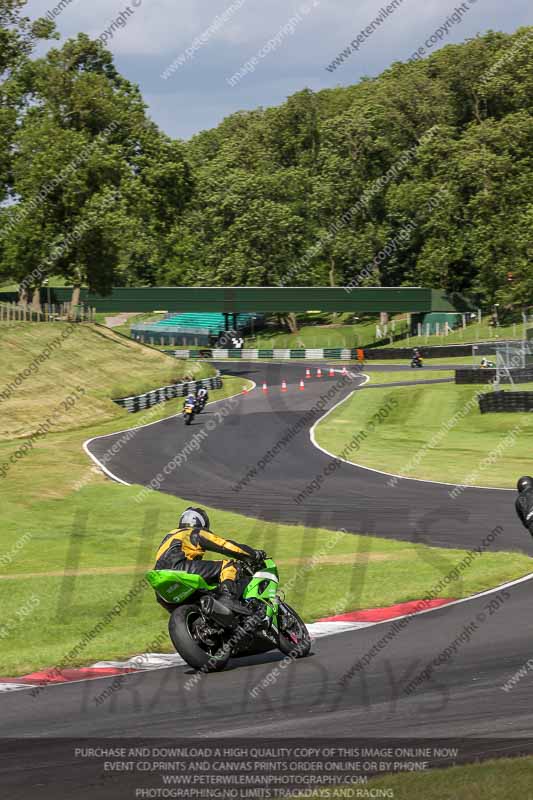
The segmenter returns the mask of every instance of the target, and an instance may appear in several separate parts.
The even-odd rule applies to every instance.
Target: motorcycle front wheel
[[[311,639],[307,627],[296,611],[284,602],[280,603],[279,618],[279,640],[278,645],[281,652],[293,658],[302,658],[307,656],[311,649]]]

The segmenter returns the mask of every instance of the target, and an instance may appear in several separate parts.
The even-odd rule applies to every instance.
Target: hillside
[[[173,360],[157,351],[117,335],[107,328],[85,324],[69,325],[62,323],[42,324],[20,323],[1,323],[0,328],[0,363],[2,367],[0,378],[0,440],[27,436],[37,430],[49,414],[54,415],[53,430],[57,432],[128,416],[111,398],[144,391],[188,377],[203,378],[215,373],[209,365]]]

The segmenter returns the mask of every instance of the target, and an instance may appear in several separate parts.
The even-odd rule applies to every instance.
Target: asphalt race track
[[[51,742],[47,749],[35,737],[215,737],[220,741],[235,737],[447,737],[481,740],[469,748],[481,757],[503,752],[494,740],[507,740],[504,752],[517,753],[519,739],[531,741],[526,750],[533,753],[533,709],[531,703],[531,676],[524,677],[508,692],[501,687],[531,659],[533,581],[528,579],[507,588],[413,617],[376,650],[362,671],[356,665],[393,627],[391,622],[315,640],[312,657],[288,664],[254,699],[250,694],[282,660],[279,653],[232,661],[227,671],[204,677],[187,690],[185,684],[194,673],[187,667],[127,675],[112,698],[98,706],[94,698],[113,682],[111,678],[44,688],[35,698],[27,691],[0,695],[0,737],[25,738],[0,750],[0,784],[10,800],[25,800],[46,785],[45,797],[93,798],[96,794],[82,767]],[[504,530],[491,547],[498,550],[520,549],[533,555],[532,545],[514,517],[512,492],[469,489],[453,500],[448,494],[452,487],[402,479],[391,489],[384,475],[343,463],[304,503],[294,503],[294,497],[329,464],[330,458],[312,445],[307,424],[246,486],[234,491],[239,482],[340,377],[307,380],[304,393],[297,387],[307,365],[241,364],[219,365],[222,370],[252,378],[259,386],[249,395],[236,398],[227,417],[216,413],[228,400],[209,407],[190,429],[177,417],[141,429],[106,466],[122,481],[147,485],[210,418],[216,423],[186,464],[163,479],[161,490],[198,502],[264,519],[361,532],[448,547],[475,548],[499,524]],[[459,642],[454,653],[409,691],[407,686],[454,641]],[[121,434],[93,440],[88,446],[94,458],[102,457]],[[328,401],[324,412],[363,382],[359,377]],[[111,779],[102,797],[135,796],[113,794]],[[281,378],[288,380],[288,393],[280,393]],[[270,390],[267,396],[260,391],[265,379]]]
[[[301,426],[298,433],[262,469],[257,466],[268,452],[288,434],[333,386],[339,387],[333,398],[323,405],[326,412],[365,380],[358,375],[342,389],[340,370],[334,378],[307,379],[305,391],[299,392],[299,383],[308,364],[225,364],[216,365],[223,371],[252,379],[259,385],[251,394],[238,398],[226,417],[221,419],[220,409],[227,401],[210,406],[187,428],[178,416],[141,429],[106,462],[107,469],[126,483],[148,485],[153,478],[161,474],[159,489],[195,502],[237,512],[254,518],[373,534],[443,547],[468,548],[478,546],[487,534],[498,525],[505,529],[494,544],[494,548],[525,550],[533,555],[533,541],[529,541],[514,514],[512,492],[469,489],[453,499],[448,496],[453,487],[411,480],[400,480],[395,487],[387,486],[390,476],[346,464],[339,465],[330,476],[325,476],[321,487],[298,504],[295,499],[317,476],[324,475],[332,459],[312,445],[309,433],[312,422]],[[216,426],[201,443],[201,449],[189,455],[185,463],[165,477],[162,470],[182,449],[193,434],[209,424]],[[121,433],[90,441],[87,449],[96,459],[101,458],[121,439]],[[407,379],[422,380],[421,371],[407,368],[399,372]],[[258,473],[245,485],[238,485],[254,467]],[[280,391],[282,378],[288,382],[287,394]],[[265,396],[260,388],[265,381],[269,391]],[[355,426],[353,431],[347,431],[347,439],[359,432]],[[376,399],[376,412],[381,407]]]
[[[33,796],[85,800],[135,796],[124,789],[139,778],[133,775],[110,775],[104,792],[101,778],[95,779],[91,765],[73,759],[73,749],[84,741],[100,745],[103,737],[116,741],[120,737],[167,737],[192,736],[222,743],[235,736],[252,742],[254,736],[282,740],[288,737],[355,737],[358,741],[374,737],[434,741],[436,737],[453,737],[453,742],[477,757],[533,751],[533,718],[528,677],[506,693],[501,686],[530,659],[532,582],[528,581],[507,590],[497,611],[490,612],[492,595],[411,618],[407,626],[377,654],[365,670],[349,676],[354,664],[391,630],[391,622],[354,632],[317,639],[312,657],[289,664],[270,685],[253,698],[249,694],[281,661],[277,654],[233,661],[226,671],[203,678],[188,692],[184,687],[194,672],[187,667],[128,675],[111,700],[96,706],[95,697],[111,684],[111,678],[46,688],[35,698],[27,691],[1,696],[0,736],[21,737],[0,747],[0,784],[8,800],[24,800]],[[414,692],[406,695],[407,684],[467,627],[473,632],[470,638]],[[69,737],[59,743],[56,737]]]

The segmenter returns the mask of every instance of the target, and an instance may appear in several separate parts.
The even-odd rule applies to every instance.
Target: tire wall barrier
[[[218,375],[211,378],[166,386],[158,388],[144,394],[117,399],[113,401],[131,413],[135,413],[171,399],[179,397],[184,397],[202,387],[212,390],[222,388],[222,378]]]
[[[455,384],[490,384],[494,382],[497,376],[497,370],[490,368],[485,369],[477,368],[472,369],[455,370]],[[519,384],[533,382],[533,368],[514,368],[510,370],[512,377],[512,382]],[[511,381],[505,373],[500,376],[500,384],[511,384]]]
[[[482,414],[486,413],[503,412],[529,412],[533,411],[533,392],[527,391],[516,391],[512,392],[498,391],[485,393],[479,397],[479,408]]]

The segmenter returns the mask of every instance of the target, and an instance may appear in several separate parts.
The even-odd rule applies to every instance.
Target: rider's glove
[[[253,560],[254,564],[258,566],[262,566],[267,555],[265,551],[259,550],[255,550],[254,553]]]

